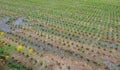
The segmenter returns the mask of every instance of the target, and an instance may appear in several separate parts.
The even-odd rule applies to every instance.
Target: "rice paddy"
[[[118,0],[0,0],[0,70],[120,70],[120,1]]]

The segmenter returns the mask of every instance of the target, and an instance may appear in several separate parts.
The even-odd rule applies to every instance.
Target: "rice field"
[[[120,70],[120,1],[118,0],[0,0],[0,70]]]

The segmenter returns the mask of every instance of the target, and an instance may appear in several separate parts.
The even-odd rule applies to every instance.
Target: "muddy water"
[[[25,25],[25,22],[23,21],[24,19],[24,17],[20,17],[16,18],[13,22],[14,24],[19,25]]]
[[[110,69],[111,70],[120,70],[120,67],[113,63],[109,61],[104,61],[103,65],[104,64],[107,65]]]
[[[112,43],[113,44],[106,42],[102,41],[98,41],[91,39],[87,38],[89,39],[85,39],[84,37],[79,38],[75,36],[72,36],[72,37],[66,34],[62,33],[62,34],[58,32],[55,33],[58,35],[59,35],[71,38],[71,39],[77,41],[75,40],[82,42],[83,43],[95,45],[99,45],[104,46],[110,48],[110,47],[114,48],[118,48],[116,49],[120,50],[120,45],[116,46],[116,44]],[[32,22],[25,22],[24,19],[26,18],[22,17],[19,17],[15,19],[12,21],[12,24],[15,24],[17,27],[13,29],[19,29],[19,26],[24,26],[33,27],[33,25],[35,29],[36,28],[38,30],[44,31],[42,30],[49,32],[47,33],[51,33],[50,30],[47,29],[47,28],[39,26]],[[9,32],[12,30],[9,28],[13,27],[11,26],[7,24],[6,24],[9,20],[10,18],[6,16],[1,18],[0,19],[0,30],[4,31],[5,32]]]
[[[120,50],[120,46],[115,46],[117,45],[113,43],[111,44],[107,42],[101,41],[102,42],[98,41],[88,38],[86,41],[84,37],[82,37],[78,39],[78,37],[72,37],[68,35],[61,33],[63,34],[59,33],[56,33],[59,34],[62,36],[69,37],[73,40],[78,40],[82,42],[83,43],[95,45],[99,45],[104,46],[110,48],[110,47],[117,48],[119,50]],[[36,25],[35,23],[27,22],[24,21],[25,17],[19,17],[14,20],[13,21],[14,24],[17,25],[17,28],[13,28],[15,29],[19,29],[20,24],[22,26],[34,26],[34,28],[36,28],[38,30],[42,30],[43,32],[43,30],[47,31],[47,28],[41,27]],[[6,32],[10,32],[11,31],[10,27],[12,27],[10,25],[6,24],[9,20],[10,18],[6,16],[1,18],[0,19],[0,30],[2,30]],[[49,32],[50,32],[50,31],[49,30]],[[102,44],[99,44],[100,43]]]
[[[19,17],[15,19],[12,23],[17,26],[18,30],[19,28],[19,26],[25,27],[23,26],[28,27],[34,27],[32,26],[36,27],[40,27],[33,22],[30,22],[24,21],[25,17]]]
[[[41,42],[35,41],[27,42],[30,41],[26,38],[19,38],[19,36],[12,35],[8,34],[9,37],[16,38],[17,40],[21,40],[22,42],[23,43],[27,46],[32,46],[35,50],[39,51],[42,50],[40,51],[45,51],[47,53],[55,53],[59,55],[63,55],[72,57],[79,58],[81,57],[81,55],[73,52],[64,50],[65,49],[60,49],[55,47],[50,44],[45,44]],[[24,26],[30,26],[30,27],[34,26],[37,30],[41,30],[46,29],[46,31],[50,32],[47,30],[47,28],[39,26],[34,23],[31,23],[31,21],[29,25],[28,23],[30,22],[25,22],[23,17],[18,17],[20,18],[15,18],[17,19],[13,20],[12,24],[14,24],[18,26],[19,29],[19,25]],[[73,40],[79,40],[83,43],[97,45],[99,45],[99,41],[97,41],[94,40],[90,38],[86,39],[83,37],[82,37],[78,39],[78,37],[68,36],[70,35],[64,34],[59,34],[67,37],[69,37]],[[0,29],[6,32],[8,32],[12,29],[10,29],[11,26],[7,24],[6,24],[9,20],[9,18],[5,17],[4,19],[0,19]],[[114,44],[107,43],[109,42],[100,41],[102,43],[100,45],[108,47],[118,47],[120,51],[120,45],[119,47],[117,46],[115,45],[117,44],[112,43]],[[116,67],[117,69],[118,70],[120,69],[120,67],[119,67],[116,65],[110,62],[105,61],[104,63],[105,65],[109,65],[111,70],[114,68],[112,67]],[[86,60],[87,60],[86,57],[82,57]]]
[[[7,17],[2,17],[4,18],[0,18],[0,30],[4,31],[5,32],[10,32],[12,30],[10,28],[12,27],[10,26],[7,24],[6,24],[9,20],[11,18]]]
[[[115,46],[117,45],[113,43],[112,44],[107,42],[102,41],[98,41],[91,39],[88,38],[87,40],[83,37],[79,38],[75,36],[73,37],[72,35],[72,37],[66,34],[62,33],[62,34],[57,32],[56,34],[61,34],[59,35],[67,37],[71,38],[71,39],[76,41],[77,40],[83,43],[95,45],[99,45],[108,47],[108,48],[112,47],[113,48],[118,48],[116,49],[120,50],[120,44],[119,46]],[[50,32],[47,28],[39,26],[33,23],[29,22],[25,22],[24,19],[26,18],[22,17],[19,17],[15,19],[15,21],[14,19],[12,23],[18,26],[17,27],[16,29],[18,29],[20,25],[23,26],[28,26],[33,27],[33,25],[35,29],[36,28],[38,30],[44,31],[42,30],[47,31],[47,29],[49,33]],[[7,32],[11,31],[10,26],[10,25],[5,24],[9,21],[9,17],[5,17],[1,19],[0,20],[0,29],[6,32]],[[102,44],[99,44],[100,43]]]
[[[9,21],[13,23],[16,25],[17,25],[17,27],[13,29],[18,29],[20,25],[25,25],[26,24],[23,20],[24,18],[23,17],[19,17],[14,20],[11,21],[10,18],[11,17],[4,16],[6,17],[1,17],[0,20],[0,30],[4,31],[5,32],[9,32],[13,30],[11,29],[12,27],[10,24],[12,23],[9,23]]]

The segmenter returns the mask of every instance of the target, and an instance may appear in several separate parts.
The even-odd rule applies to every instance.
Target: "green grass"
[[[29,16],[33,18],[37,18],[37,19],[41,17],[42,16],[50,18],[49,14],[50,15],[55,16],[59,16],[63,15],[64,19],[65,17],[77,20],[79,20],[79,18],[84,18],[84,16],[90,16],[100,18],[102,17],[106,19],[107,21],[107,17],[110,13],[111,15],[111,19],[118,20],[113,17],[114,15],[118,17],[119,17],[120,13],[119,14],[120,10],[120,4],[119,6],[120,1],[116,0],[75,0],[77,1],[71,0],[59,0],[61,1],[55,0],[27,0],[10,0],[12,1],[6,0],[0,0],[0,5],[1,9],[0,13],[2,14],[3,12],[1,11],[4,11],[4,13],[9,14],[23,15],[27,17]],[[113,14],[114,13],[116,14]],[[97,15],[94,15],[95,14]]]
[[[0,51],[9,52],[7,53],[14,52],[16,48],[16,46],[3,46],[5,47],[0,47]]]
[[[0,57],[10,56],[11,53],[15,52],[16,46],[2,46],[4,47],[0,47]],[[2,52],[3,52],[3,53],[2,54]]]
[[[8,64],[8,67],[13,70],[25,70],[25,68],[20,64],[13,62],[15,63]]]
[[[15,52],[16,46],[3,46],[5,47],[0,47],[0,53],[0,57],[10,56],[11,58],[10,53]],[[25,69],[22,65],[15,62],[10,62],[9,64],[5,64],[6,67],[7,65],[8,70],[12,70],[10,69],[15,70],[25,70]],[[14,60],[10,58],[8,59],[6,60],[9,61]],[[3,51],[5,53],[1,53]]]

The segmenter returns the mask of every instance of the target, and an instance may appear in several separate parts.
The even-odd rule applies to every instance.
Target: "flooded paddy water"
[[[44,54],[41,54],[47,57],[46,54],[51,54],[54,56],[52,57],[61,56],[59,61],[61,64],[63,60],[64,61],[61,57],[68,59],[67,58],[73,59],[72,60],[72,61],[76,61],[81,60],[82,62],[86,64],[87,63],[92,69],[93,70],[98,68],[104,70],[112,70],[117,69],[115,70],[120,70],[120,64],[119,62],[120,54],[119,56],[120,50],[120,44],[114,43],[110,43],[102,40],[98,40],[88,37],[87,37],[83,35],[79,36],[75,35],[72,36],[68,33],[63,32],[60,30],[58,30],[58,31],[54,29],[50,26],[47,26],[52,23],[45,22],[48,24],[39,24],[36,22],[25,21],[26,18],[24,17],[11,18],[7,16],[3,17],[0,17],[0,31],[2,31],[5,33],[5,37],[7,37],[8,41],[13,41],[13,43],[12,44],[8,42],[6,42],[12,45],[15,45],[17,49],[17,45],[14,44],[17,43],[23,46],[25,47],[23,48],[30,48],[34,49],[35,53],[38,52],[44,52]],[[27,56],[32,56],[32,58],[35,57],[34,60],[35,61],[37,61],[38,56],[40,56],[39,54],[29,55],[28,54],[28,53],[19,52],[17,53],[15,52],[12,57],[16,60],[18,59],[21,64],[27,69],[28,69],[30,65],[27,66],[24,62],[26,61],[20,59],[18,58],[29,59],[29,57]],[[92,48],[94,47],[90,47],[93,46],[97,49],[95,50],[93,49],[91,52],[88,47]],[[42,62],[44,62],[48,61],[48,65],[50,64],[49,61],[54,58],[49,57],[52,59],[49,59]],[[103,52],[99,52],[99,51],[101,48],[104,49]],[[105,60],[109,58],[102,58],[104,57],[110,57],[109,60]],[[78,69],[73,66],[73,69],[79,70]],[[102,59],[102,62],[97,61],[100,59]],[[101,58],[97,58],[96,60],[96,56],[98,56]],[[32,62],[25,62],[30,64]],[[39,67],[39,62],[35,65],[38,65]],[[104,53],[106,50],[107,50],[107,53]],[[34,68],[32,67],[30,68],[34,70]],[[68,63],[71,62],[71,61],[70,59]],[[8,63],[11,62],[13,61],[8,61]],[[116,54],[114,57],[113,55],[116,53]],[[16,55],[21,55],[20,57]],[[93,59],[95,56],[95,60]],[[43,23],[45,23],[44,22],[40,21]],[[109,54],[106,54],[108,53],[109,51]],[[26,54],[27,54],[26,57],[25,54]],[[93,56],[90,55],[94,54],[93,55]],[[114,59],[112,60],[112,57]],[[81,45],[76,45],[79,44]],[[13,52],[15,51],[10,51]],[[60,65],[59,63],[58,66]],[[74,40],[74,44],[73,42]],[[88,46],[86,46],[87,44]],[[54,60],[53,62],[55,62]],[[39,68],[37,69],[39,70]],[[66,70],[65,68],[64,70]],[[88,68],[87,70],[89,70]],[[61,39],[62,38],[64,39]],[[97,53],[94,53],[95,52]],[[102,56],[99,56],[100,55]],[[79,63],[80,61],[78,62]]]
[[[40,25],[36,23],[32,22],[25,21],[26,18],[24,17],[18,17],[14,19],[7,16],[3,17],[1,17],[0,20],[0,30],[4,32],[5,32],[5,36],[10,38],[12,42],[12,40],[13,38],[16,42],[13,43],[17,43],[17,41],[20,41],[20,43],[27,47],[32,48],[36,51],[38,52],[42,51],[46,53],[44,54],[55,54],[60,56],[69,57],[73,59],[79,59],[86,62],[87,63],[95,69],[100,66],[99,65],[99,64],[103,67],[101,68],[106,68],[106,66],[107,66],[109,70],[114,70],[112,69],[120,70],[119,62],[116,64],[109,61],[105,61],[104,58],[102,62],[97,62],[88,58],[89,57],[83,54],[87,52],[87,50],[82,51],[82,54],[80,54],[81,52],[80,53],[65,49],[59,47],[59,44],[56,48],[55,43],[51,44],[53,43],[48,43],[49,41],[48,42],[41,39],[40,41],[40,38],[45,35],[40,34],[40,35],[36,36],[37,34],[33,33],[35,32],[38,33],[40,32],[38,31],[45,33],[47,33],[49,35],[51,34],[62,37],[66,39],[73,40],[71,41],[76,41],[81,43],[81,45],[84,44],[91,45],[96,47],[100,46],[101,48],[105,48],[104,47],[118,51],[117,53],[119,53],[120,48],[120,44],[118,45],[115,44],[117,43],[111,43],[103,41],[99,41],[91,38],[84,38],[84,36],[79,37],[75,36],[70,36],[69,34],[63,33],[56,31],[55,30],[50,28],[51,27],[46,27],[45,23],[44,25]],[[23,28],[27,28],[28,32],[24,33],[24,30],[27,30]],[[118,58],[120,58],[119,54],[117,57]],[[45,40],[47,40],[47,37],[45,37]],[[30,35],[32,36],[27,36],[27,34]],[[56,40],[57,42],[57,39],[53,39]],[[105,53],[104,53],[104,54],[108,55]],[[32,55],[33,57],[35,56],[33,55]],[[67,44],[69,43],[64,43]],[[33,32],[31,31],[35,31]],[[69,46],[71,46],[70,44]],[[94,49],[93,51],[95,51]],[[34,36],[35,35],[35,38]],[[78,47],[79,49],[79,46]]]

